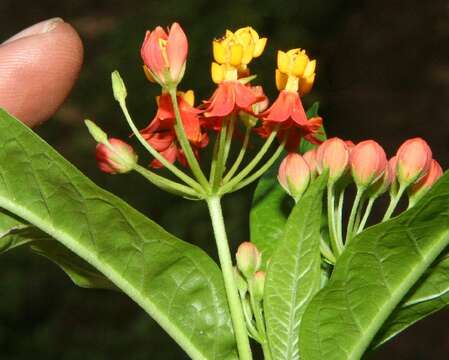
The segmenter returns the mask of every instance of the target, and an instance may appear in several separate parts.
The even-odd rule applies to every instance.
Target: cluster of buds
[[[329,182],[333,184],[346,180],[350,177],[357,187],[368,189],[377,194],[386,192],[390,187],[394,190],[400,187],[409,188],[410,196],[420,196],[431,187],[442,174],[442,169],[436,160],[432,158],[432,153],[430,148],[424,140],[420,138],[409,139],[401,145],[395,156],[388,160],[384,150],[375,140],[366,140],[355,145],[349,141],[344,141],[338,138],[332,138],[325,141],[318,147],[308,151],[302,156],[297,153],[289,153],[281,163],[278,174],[279,182],[289,195],[296,199],[304,193],[310,181],[325,170],[329,170]]]
[[[264,292],[266,276],[265,272],[261,270],[262,260],[262,255],[254,244],[250,242],[244,242],[239,247],[236,254],[236,259],[237,265],[234,269],[235,279],[246,321],[248,330],[252,337],[262,343],[265,332],[263,317],[262,304]]]
[[[431,187],[443,173],[442,168],[432,156],[431,150],[427,143],[421,138],[415,138],[405,141],[399,148],[395,156],[388,160],[384,149],[376,142],[372,140],[363,141],[357,144],[337,138],[332,138],[325,141],[320,145],[302,155],[295,152],[290,153],[282,160],[278,173],[278,179],[280,184],[297,203],[308,187],[317,176],[325,171],[328,175],[328,202],[329,232],[334,252],[339,253],[344,245],[341,220],[344,191],[349,184],[354,183],[357,191],[347,227],[346,242],[350,241],[352,237],[363,230],[375,200],[389,190],[390,196],[390,203],[383,220],[388,220],[394,212],[403,193],[407,190],[409,198],[409,207],[413,206]],[[340,197],[339,205],[335,206],[334,200],[336,196]],[[361,218],[361,212],[366,202],[365,214]]]

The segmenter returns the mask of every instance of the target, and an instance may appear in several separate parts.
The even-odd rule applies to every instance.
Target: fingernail
[[[46,20],[33,25],[21,31],[5,41],[2,45],[15,41],[22,38],[35,35],[42,34],[50,32],[56,28],[59,24],[64,22],[63,18],[56,17],[51,19]]]

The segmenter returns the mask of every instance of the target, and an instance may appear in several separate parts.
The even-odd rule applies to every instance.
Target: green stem
[[[173,174],[196,190],[198,192],[202,194],[203,191],[199,183],[189,176],[180,170],[178,168],[168,161],[157,151],[144,139],[135,125],[128,111],[125,101],[121,101],[119,104],[126,119],[133,133],[141,144],[145,147],[148,152],[155,158],[166,168],[173,173]]]
[[[376,198],[377,197],[373,196],[369,198],[363,217],[357,229],[356,234],[358,234],[363,231],[363,230],[365,227],[367,221],[371,213],[374,202]]]
[[[223,187],[220,191],[221,195],[228,192],[233,192],[238,190],[248,185],[259,178],[261,176],[269,169],[278,158],[281,154],[284,148],[285,142],[282,142],[278,147],[274,154],[272,155],[264,165],[250,176],[234,186],[230,188],[231,182],[223,186]]]
[[[343,244],[343,232],[342,228],[343,220],[343,211],[344,199],[345,191],[343,187],[339,192],[338,199],[337,209],[336,220],[336,228],[338,240],[339,244]]]
[[[251,337],[258,342],[261,343],[262,341],[259,334],[257,330],[254,326],[252,318],[252,312],[250,308],[250,306],[247,299],[241,296],[240,297],[243,311],[247,327],[250,337]]]
[[[327,187],[327,205],[328,221],[330,240],[334,256],[336,259],[342,253],[343,249],[343,244],[340,244],[337,234],[335,220],[335,209],[334,188],[334,184],[330,183]]]
[[[221,267],[223,276],[226,293],[237,345],[240,360],[252,360],[252,355],[245,320],[237,289],[229,246],[224,223],[224,221],[219,196],[213,196],[207,199],[207,202],[213,228]]]
[[[329,262],[333,265],[335,264],[336,260],[334,255],[332,251],[324,239],[321,236],[320,241],[320,250],[323,257]]]
[[[225,146],[226,138],[228,123],[227,119],[225,118],[222,125],[220,132],[217,136],[216,141],[214,147],[214,153],[209,182],[213,190],[219,182],[218,178],[219,168],[222,167],[223,155]]]
[[[397,206],[399,201],[407,187],[402,185],[399,188],[398,192],[390,198],[390,203],[384,216],[382,220],[382,222],[389,220]]]
[[[356,218],[356,216],[359,210],[359,207],[362,196],[365,190],[366,189],[358,186],[357,189],[356,195],[351,211],[349,219],[348,224],[346,235],[346,244],[348,244],[352,238],[354,229],[354,225]]]
[[[246,129],[242,146],[238,155],[234,163],[228,172],[223,179],[223,183],[226,184],[232,177],[238,169],[243,159],[247,149],[248,144],[251,131],[250,128],[246,128]]]
[[[190,143],[186,135],[181,116],[177,99],[176,87],[173,87],[168,90],[172,103],[176,119],[175,130],[177,138],[180,144],[188,163],[191,170],[194,175],[203,188],[207,191],[210,189],[209,184],[203,172],[200,167],[199,163],[193,151]]]
[[[259,151],[254,157],[250,163],[239,173],[224,186],[228,189],[232,188],[247,176],[257,165],[263,157],[270,147],[277,134],[277,130],[274,130],[267,139],[264,144]]]
[[[135,165],[134,170],[143,176],[152,183],[158,187],[168,192],[172,193],[186,197],[200,199],[201,197],[196,191],[189,187],[178,183],[163,177],[139,165]]]
[[[252,295],[251,297],[251,305],[253,309],[256,325],[260,335],[260,344],[261,344],[264,356],[264,360],[270,360],[272,359],[271,354],[271,350],[270,350],[266,333],[265,324],[262,313],[262,309],[259,302],[255,301]]]

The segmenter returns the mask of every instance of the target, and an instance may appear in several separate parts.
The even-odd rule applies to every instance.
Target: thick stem
[[[382,222],[389,220],[397,206],[399,201],[407,187],[401,185],[397,193],[391,197],[389,206],[382,220]]]
[[[351,211],[348,223],[347,231],[346,236],[346,244],[348,244],[352,238],[354,229],[354,224],[356,220],[356,215],[358,214],[360,202],[362,198],[365,188],[359,187],[357,187],[356,197],[355,198]]]
[[[226,233],[219,196],[214,196],[207,199],[208,206],[214,232],[220,263],[224,281],[227,298],[236,339],[239,356],[239,360],[252,360],[252,355],[245,320],[235,280],[230,250]]]
[[[169,89],[169,93],[172,103],[176,119],[175,130],[177,138],[181,146],[190,168],[192,172],[198,181],[207,192],[209,189],[209,184],[203,172],[200,167],[199,163],[193,151],[190,143],[186,135],[183,124],[179,108],[177,97],[176,87]]]
[[[166,159],[157,151],[144,139],[135,125],[129,113],[125,102],[120,100],[119,104],[126,119],[133,133],[141,144],[143,145],[150,154],[160,162],[170,171],[181,180],[199,192],[204,193],[199,183],[189,176],[180,170]]]

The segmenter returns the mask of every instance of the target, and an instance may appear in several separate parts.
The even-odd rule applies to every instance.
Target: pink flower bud
[[[305,153],[304,153],[303,157],[309,167],[311,180],[312,179],[316,177],[318,173],[317,154],[317,149],[315,148],[311,150],[310,150]]]
[[[401,145],[397,152],[397,176],[400,184],[407,186],[418,181],[427,174],[430,168],[432,157],[432,152],[426,141],[421,138],[414,138],[406,141]]]
[[[278,175],[278,180],[281,185],[288,194],[298,201],[302,194],[304,193],[308,186],[310,181],[310,172],[309,167],[303,157],[297,153],[289,153],[283,160],[279,168]]]
[[[349,152],[348,145],[342,140],[338,138],[331,138],[322,143],[318,148],[317,153],[317,160],[319,172],[329,169],[329,181],[334,182],[343,176],[348,169],[349,165]]]
[[[266,276],[266,273],[263,271],[257,271],[254,276],[253,280],[252,281],[252,290],[254,298],[257,301],[262,301],[263,299]]]
[[[253,243],[249,242],[243,242],[239,247],[236,254],[237,267],[240,272],[247,278],[251,278],[260,268],[262,259],[261,254]]]
[[[367,187],[382,177],[383,174],[387,165],[387,160],[385,152],[381,146],[376,142],[372,140],[359,142],[352,150],[350,156],[350,164],[353,177],[356,184],[363,187]]]
[[[410,192],[410,196],[418,195],[418,193],[425,192],[430,189],[433,184],[443,175],[443,171],[440,165],[434,158],[431,162],[430,170],[425,176],[411,187]]]
[[[181,80],[184,74],[186,59],[188,51],[188,43],[186,35],[178,23],[173,23],[167,35],[164,29],[159,26],[155,28],[152,32],[147,31],[144,41],[141,48],[141,56],[145,65],[154,79],[162,85],[174,84],[178,84]]]
[[[110,138],[107,144],[98,144],[96,148],[96,160],[101,171],[112,174],[125,173],[131,171],[134,167],[137,161],[137,156],[132,147],[120,139]]]

